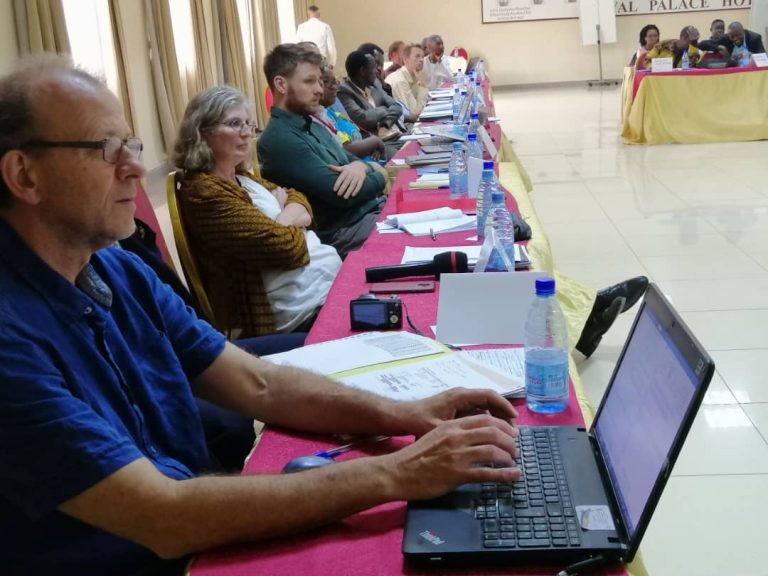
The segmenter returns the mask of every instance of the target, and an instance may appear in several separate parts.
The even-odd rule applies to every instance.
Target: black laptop
[[[403,554],[411,561],[429,563],[556,563],[602,556],[608,561],[632,561],[713,374],[714,363],[655,285],[649,287],[590,430],[575,426],[521,427],[519,464],[524,468],[524,479],[510,484],[467,484],[439,499],[409,502],[403,542]]]

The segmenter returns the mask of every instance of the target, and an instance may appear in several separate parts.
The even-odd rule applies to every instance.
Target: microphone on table
[[[441,273],[463,273],[468,271],[468,258],[466,253],[462,252],[451,251],[435,255],[431,262],[372,267],[366,269],[366,282],[380,282],[404,277],[433,275],[438,279]]]

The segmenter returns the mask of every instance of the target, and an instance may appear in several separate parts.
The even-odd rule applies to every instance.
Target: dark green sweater
[[[258,142],[257,147],[262,176],[280,185],[297,189],[306,195],[312,207],[317,225],[317,234],[325,243],[340,229],[353,225],[369,213],[378,211],[384,199],[385,177],[370,167],[362,189],[356,196],[348,199],[338,196],[333,190],[338,174],[328,169],[329,164],[341,166],[360,159],[346,151],[328,130],[314,121],[308,116],[301,116],[273,106],[270,119]]]

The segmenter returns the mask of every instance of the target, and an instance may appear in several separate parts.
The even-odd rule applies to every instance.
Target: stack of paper
[[[433,235],[438,233],[471,230],[476,227],[476,217],[464,215],[460,210],[443,207],[437,209],[405,214],[389,215],[384,222],[389,225],[403,230],[415,236],[428,235]]]
[[[409,183],[409,188],[414,189],[436,189],[442,187],[449,187],[449,177],[447,172],[443,173],[427,174],[420,175],[416,180]]]
[[[433,100],[428,103],[422,111],[419,118],[421,120],[441,118],[448,118],[452,117],[452,100]]]
[[[429,91],[428,95],[430,99],[435,100],[435,99],[450,98],[452,99],[454,94],[454,89],[450,88],[440,89]]]

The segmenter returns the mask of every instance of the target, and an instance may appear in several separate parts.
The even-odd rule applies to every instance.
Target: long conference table
[[[768,91],[768,69],[751,66],[743,68],[674,70],[669,72],[636,71],[631,66],[625,69],[622,91],[622,135],[626,143],[643,144],[698,143],[747,141],[768,139],[768,107],[765,102]]]
[[[476,575],[550,574],[563,566],[526,566],[449,569],[445,568],[418,568],[405,563],[401,549],[406,502],[391,502],[362,512],[325,527],[293,536],[201,554],[191,562],[188,571],[191,576],[244,576],[248,575],[291,576],[319,575],[350,576],[466,574]],[[350,253],[344,262],[318,318],[307,339],[307,345],[355,334],[350,330],[349,300],[369,291],[364,272],[366,267],[399,263],[405,246],[451,246],[477,244],[468,239],[476,233],[470,231],[439,234],[434,241],[430,236],[414,237],[407,234],[382,234],[374,231],[359,251]],[[268,427],[245,466],[242,474],[278,474],[289,459],[334,447],[341,443],[338,438],[314,436]],[[500,150],[497,168],[501,184],[508,193],[507,205],[520,210],[534,230],[534,241],[545,247],[533,251],[541,257],[536,268],[550,265],[542,252],[549,249],[535,214],[531,214],[527,194],[530,184],[508,145],[502,146],[506,139],[498,125],[490,124],[487,129]],[[540,415],[529,411],[522,400],[514,400],[519,415],[519,423],[526,425],[580,425],[591,419],[592,411],[585,399],[576,371],[572,369],[569,407],[557,415]],[[404,305],[414,324],[425,334],[430,334],[436,318],[439,291],[432,293],[401,294]],[[427,195],[434,202],[447,200],[448,190],[408,192],[408,184],[416,178],[416,170],[405,167],[393,170],[394,183],[380,218],[397,211],[398,203],[412,194]],[[400,437],[354,449],[340,456],[338,460],[388,453],[412,442],[413,437]],[[624,566],[614,566],[593,572],[603,576],[617,576],[627,574]],[[412,141],[395,158],[416,152],[418,144]],[[631,568],[633,573],[643,574],[644,570],[637,559]]]

